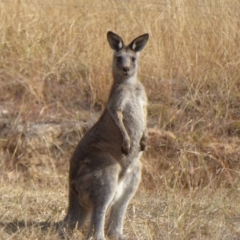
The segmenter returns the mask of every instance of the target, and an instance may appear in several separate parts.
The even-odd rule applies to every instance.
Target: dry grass
[[[146,1],[121,1],[113,0],[97,1],[65,0],[47,1],[5,0],[0,2],[0,187],[1,194],[0,233],[3,239],[54,239],[54,234],[48,229],[42,231],[40,222],[48,220],[53,222],[62,219],[66,208],[67,196],[67,178],[68,160],[78,140],[99,115],[106,102],[111,84],[111,51],[106,40],[106,32],[111,29],[128,41],[141,34],[148,32],[151,38],[141,57],[139,76],[146,87],[149,98],[149,147],[144,157],[145,167],[141,189],[128,211],[125,231],[134,239],[240,239],[239,221],[240,217],[239,203],[240,117],[240,86],[239,82],[240,70],[240,22],[239,1],[215,0],[197,2],[188,0]],[[12,226],[11,222],[23,226],[18,229]],[[81,238],[81,233],[75,232],[75,238]]]
[[[154,239],[185,240],[196,239],[211,239],[215,240],[224,239],[240,239],[240,233],[239,224],[240,222],[239,191],[220,187],[216,190],[209,188],[204,188],[200,190],[188,191],[177,188],[167,188],[163,191],[156,191],[153,193],[141,189],[138,193],[138,197],[134,199],[130,205],[126,216],[124,232],[129,236],[129,239],[139,240]],[[56,233],[50,229],[54,222],[58,221],[64,217],[66,206],[67,193],[66,178],[61,178],[53,185],[40,187],[32,183],[25,185],[21,184],[14,187],[9,183],[0,189],[1,203],[0,234],[2,239],[58,239]],[[81,231],[75,231],[72,239],[84,239]],[[86,227],[83,231],[86,235]],[[6,192],[8,186],[10,190]]]

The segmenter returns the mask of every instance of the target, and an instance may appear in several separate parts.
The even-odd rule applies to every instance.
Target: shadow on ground
[[[0,222],[0,227],[3,228],[6,233],[10,235],[17,234],[19,234],[26,229],[30,230],[35,229],[37,229],[42,232],[51,232],[55,235],[61,239],[69,239],[70,234],[69,231],[67,235],[66,230],[63,225],[62,222],[59,222],[55,223],[51,221],[46,221],[42,222],[32,221],[26,222],[22,220],[20,221],[16,220],[16,221],[4,223],[5,222]]]

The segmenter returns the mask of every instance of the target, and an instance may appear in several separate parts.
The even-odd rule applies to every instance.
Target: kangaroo
[[[130,201],[137,189],[141,179],[141,164],[140,159],[142,152],[145,148],[147,135],[146,123],[147,113],[146,109],[147,103],[147,99],[144,87],[139,81],[137,77],[138,59],[139,52],[143,49],[149,38],[148,34],[141,35],[132,41],[129,45],[125,45],[121,37],[109,30],[107,37],[110,47],[114,50],[112,70],[114,80],[107,105],[100,118],[90,130],[86,132],[78,144],[70,160],[69,181],[69,201],[67,215],[62,222],[71,229],[76,227],[80,228],[85,223],[86,219],[90,218],[87,239],[89,239],[93,236],[95,240],[105,240],[104,227],[106,211],[110,209],[106,230],[107,235],[116,239],[123,239],[123,225],[126,209]]]

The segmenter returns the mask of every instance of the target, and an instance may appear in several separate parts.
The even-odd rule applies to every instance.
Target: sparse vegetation
[[[149,146],[143,160],[145,166],[140,190],[130,205],[125,224],[125,232],[133,239],[240,239],[239,181],[240,165],[240,80],[240,22],[239,1],[235,0],[230,1],[224,0],[196,1],[184,0],[159,2],[154,0],[147,1],[94,1],[68,0],[45,1],[7,0],[0,2],[0,190],[1,207],[0,212],[0,236],[4,239],[57,239],[57,235],[44,225],[43,221],[54,222],[63,218],[67,204],[67,175],[69,158],[79,139],[98,117],[107,99],[112,80],[111,71],[111,53],[106,38],[107,31],[112,30],[128,41],[134,36],[148,32],[151,37],[146,49],[142,54],[140,64],[140,77],[146,88],[149,99],[148,115],[149,135]],[[81,239],[81,232],[76,231],[73,239]]]

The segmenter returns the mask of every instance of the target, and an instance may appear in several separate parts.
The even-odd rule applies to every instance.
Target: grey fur
[[[113,76],[114,80],[107,105],[101,117],[96,123],[83,137],[76,148],[70,161],[69,182],[69,204],[67,214],[63,222],[64,226],[68,226],[71,229],[82,226],[88,217],[90,217],[90,222],[87,237],[89,240],[93,234],[95,240],[105,240],[104,227],[106,211],[110,208],[110,215],[107,224],[107,235],[119,239],[123,239],[123,223],[126,209],[130,201],[137,189],[141,179],[141,167],[140,157],[146,145],[146,114],[147,99],[144,87],[138,80],[137,73],[138,52],[142,50],[149,37],[147,33],[133,40],[130,44],[126,46],[121,38],[113,32],[108,32],[107,37],[110,47],[114,50],[113,61]]]

